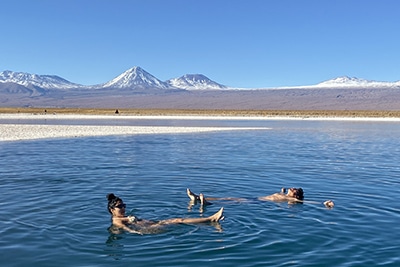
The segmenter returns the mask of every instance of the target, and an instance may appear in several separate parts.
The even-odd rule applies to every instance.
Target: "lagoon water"
[[[400,266],[400,188],[400,147],[398,143],[400,132],[400,122],[299,121],[270,121],[259,122],[236,121],[237,125],[271,127],[258,130],[205,133],[95,137],[8,142],[0,142],[0,197],[0,266],[277,266]],[[110,217],[106,208],[106,194],[112,192],[124,199],[128,212],[142,218],[157,220],[174,217],[194,217],[211,215],[223,206],[225,210],[225,220],[218,224],[174,225],[143,235],[124,233],[114,234],[109,231]],[[257,197],[277,192],[282,187],[303,187],[307,203],[294,205],[257,201]],[[198,206],[191,206],[186,195],[188,187],[207,196],[220,197],[242,197],[248,200],[240,202],[217,201],[203,210]],[[322,202],[331,198],[336,204],[333,209],[326,209]],[[233,124],[225,121],[213,122],[211,126]],[[177,121],[168,124],[182,124]]]

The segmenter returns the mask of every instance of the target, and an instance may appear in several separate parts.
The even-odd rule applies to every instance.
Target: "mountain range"
[[[238,88],[228,87],[216,82],[201,74],[187,74],[180,77],[171,79],[166,81],[162,81],[138,66],[131,68],[109,81],[101,84],[93,85],[83,85],[71,82],[65,79],[55,75],[42,75],[20,72],[6,71],[0,72],[0,90],[16,93],[24,91],[29,91],[36,94],[42,94],[49,90],[72,89],[77,89],[81,90],[86,89],[107,89],[140,90],[143,92],[155,90],[210,90],[233,89],[240,89]],[[400,88],[400,81],[394,82],[384,82],[367,80],[353,77],[342,76],[313,85],[290,87],[269,88],[269,89],[290,88]]]
[[[40,75],[20,72],[4,71],[0,73],[0,86],[4,87],[5,84],[9,88],[12,84],[16,84],[32,90],[36,89],[40,91],[58,89],[110,89],[155,90],[172,89],[195,90],[218,89],[226,89],[227,87],[213,81],[207,77],[201,74],[187,74],[183,76],[165,81],[160,80],[140,67],[133,67],[109,81],[101,84],[87,86],[71,82],[58,76],[52,75]]]
[[[400,82],[385,82],[373,81],[345,76],[332,79],[313,85],[290,87],[241,89],[241,88],[228,87],[211,80],[202,74],[187,74],[180,77],[165,81],[161,80],[139,67],[133,67],[111,80],[101,84],[91,85],[83,85],[74,83],[55,75],[41,75],[9,71],[0,72],[0,107],[65,107],[88,108],[111,108],[166,109],[213,109],[280,110],[284,109],[291,110],[313,109],[350,110],[360,109],[369,110],[400,110]]]

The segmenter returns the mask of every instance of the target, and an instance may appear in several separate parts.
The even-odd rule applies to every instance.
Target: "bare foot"
[[[199,197],[201,205],[202,206],[210,205],[213,204],[207,201],[202,193],[200,193]]]
[[[187,189],[187,193],[188,197],[192,200],[190,201],[196,201],[200,200],[199,196],[195,194],[188,188]]]
[[[206,205],[206,202],[203,194],[201,192],[199,196],[201,205],[202,206]]]
[[[209,217],[210,221],[213,222],[217,222],[224,219],[223,212],[224,208],[222,207],[220,210],[213,215]]]

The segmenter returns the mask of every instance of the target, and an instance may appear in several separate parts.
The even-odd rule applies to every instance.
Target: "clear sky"
[[[7,70],[40,74],[54,74],[73,82],[88,85],[103,83],[115,77],[133,66],[139,66],[160,79],[165,80],[188,74],[200,73],[219,83],[229,86],[246,88],[309,85],[344,75],[378,81],[400,81],[400,0],[394,0],[34,0],[5,0],[0,2],[0,71]]]

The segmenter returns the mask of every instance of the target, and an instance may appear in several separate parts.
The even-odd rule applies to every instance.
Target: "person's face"
[[[118,201],[112,210],[113,215],[118,217],[125,216],[125,210],[126,206],[122,201]]]
[[[294,188],[290,188],[287,195],[294,198],[301,199],[302,199],[303,195],[302,194],[302,190],[300,189]]]
[[[296,195],[296,189],[294,188],[290,188],[288,191],[287,196],[291,197],[295,197]]]

